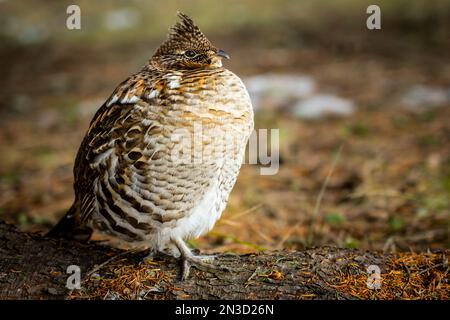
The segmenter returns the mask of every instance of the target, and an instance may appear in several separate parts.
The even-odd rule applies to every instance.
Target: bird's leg
[[[214,256],[195,256],[187,246],[183,240],[178,238],[171,240],[178,249],[181,255],[182,269],[182,273],[181,280],[185,280],[188,278],[191,265],[201,270],[208,271],[215,271],[221,268],[209,263],[214,260]]]

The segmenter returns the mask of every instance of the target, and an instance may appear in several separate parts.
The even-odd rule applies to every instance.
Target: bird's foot
[[[181,280],[185,280],[189,277],[190,269],[192,266],[200,270],[214,273],[221,269],[220,267],[213,264],[214,256],[195,256],[191,254],[190,255],[181,257],[182,269],[181,276]]]
[[[181,279],[182,281],[187,279],[190,273],[190,268],[194,267],[200,270],[216,274],[220,271],[230,271],[226,267],[214,265],[212,262],[216,257],[213,255],[205,255],[207,256],[199,255],[194,255],[182,240],[177,239],[173,241],[176,246],[179,250],[181,255]]]

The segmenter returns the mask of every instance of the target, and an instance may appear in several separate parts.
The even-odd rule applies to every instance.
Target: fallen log
[[[432,283],[434,291],[422,282],[423,290],[431,295],[424,298],[448,298],[449,291],[448,270],[448,250],[424,254],[426,259],[412,266],[399,261],[402,257],[352,249],[329,247],[313,248],[303,251],[277,251],[240,255],[225,253],[216,255],[214,263],[230,270],[218,270],[214,273],[193,269],[188,280],[181,282],[179,278],[179,264],[174,258],[158,257],[143,259],[146,253],[121,251],[95,242],[86,244],[45,238],[40,235],[21,232],[11,225],[0,222],[0,299],[348,299],[371,298],[392,299],[411,298],[417,290],[410,290],[409,286],[423,280],[420,276],[440,276],[440,284]],[[74,266],[80,270],[80,288],[73,288],[74,273],[68,266]],[[367,273],[369,266],[380,269],[379,279]],[[381,287],[367,285],[367,279],[380,280]]]

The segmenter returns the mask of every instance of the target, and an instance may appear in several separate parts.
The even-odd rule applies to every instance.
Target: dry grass
[[[333,280],[333,287],[342,292],[356,298],[362,299],[385,300],[405,299],[431,300],[446,300],[450,299],[450,283],[448,259],[449,256],[448,253],[401,253],[397,255],[391,260],[388,273],[381,273],[381,288],[377,290],[369,289],[366,284],[367,282],[367,275],[365,272],[357,275],[346,274]]]
[[[381,289],[369,289],[367,285],[368,276],[364,264],[350,262],[344,267],[334,268],[334,276],[325,279],[313,270],[303,267],[301,273],[307,279],[307,283],[314,283],[319,284],[325,281],[325,285],[333,288],[347,297],[359,299],[382,300],[414,299],[425,300],[446,300],[450,299],[449,267],[448,263],[449,251],[430,253],[417,253],[413,252],[396,254],[391,257],[381,274]],[[83,283],[81,290],[72,291],[68,298],[73,299],[164,299],[164,292],[170,291],[177,295],[177,287],[172,284],[176,276],[177,269],[172,272],[162,271],[158,262],[148,260],[144,263],[135,264],[127,262],[123,259],[103,266],[98,272],[88,277]],[[273,266],[268,265],[261,269],[257,269],[248,279],[245,286],[254,282],[254,276],[260,281],[263,277],[270,281],[282,281],[286,275]],[[315,299],[315,294],[308,294],[297,297],[301,299]],[[180,290],[180,298],[187,298]]]
[[[118,260],[113,263],[106,265],[97,273],[92,274],[83,282],[82,289],[72,291],[69,295],[69,299],[112,299],[129,300],[144,299],[152,297],[151,293],[155,291],[161,281],[169,282],[169,277],[158,268],[158,263],[148,260],[143,263],[136,265],[121,265],[117,267],[122,260]]]

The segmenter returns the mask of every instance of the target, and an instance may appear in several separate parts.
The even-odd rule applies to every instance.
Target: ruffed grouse
[[[157,50],[142,70],[123,81],[96,113],[82,142],[77,155],[74,168],[74,179],[75,201],[65,217],[49,232],[48,236],[81,239],[89,239],[93,228],[127,242],[133,247],[150,249],[171,254],[182,259],[182,279],[188,277],[190,265],[201,267],[207,265],[202,257],[193,255],[184,241],[201,236],[210,230],[221,216],[242,164],[246,144],[253,128],[253,113],[250,98],[241,80],[233,73],[222,67],[222,58],[229,58],[227,54],[213,45],[187,15],[179,13],[180,21],[171,29],[168,38]]]

